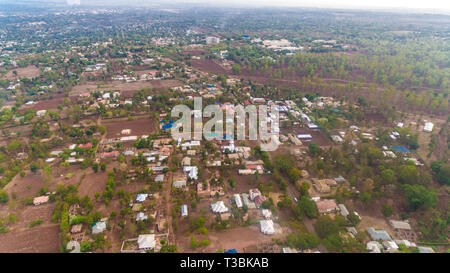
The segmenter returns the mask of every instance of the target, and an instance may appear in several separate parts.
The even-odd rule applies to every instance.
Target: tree
[[[355,226],[355,227],[360,223],[361,219],[353,212],[348,215],[347,216],[347,220],[353,225],[351,226]]]
[[[432,189],[428,190],[428,189],[421,185],[405,185],[404,188],[406,195],[406,199],[409,205],[409,209],[414,210],[421,208],[428,208],[435,207],[437,203],[438,199],[436,190]]]
[[[396,178],[395,173],[393,170],[390,169],[386,169],[381,172],[382,182],[384,184],[392,184],[396,182]]]
[[[302,250],[307,249],[311,249],[316,247],[319,245],[320,241],[319,236],[318,238],[315,234],[307,233],[303,233],[297,236],[293,235],[288,235],[286,239],[286,243],[291,247],[296,248]]]
[[[399,182],[406,184],[415,184],[418,182],[419,178],[417,168],[413,165],[404,165],[400,167],[400,169],[398,175]]]
[[[316,156],[320,153],[321,149],[316,143],[312,142],[311,142],[308,147],[309,148],[309,152],[314,156]]]
[[[106,170],[106,164],[107,163],[103,162],[100,164],[100,168],[102,172],[105,172]]]
[[[320,216],[314,225],[315,229],[320,238],[325,238],[332,234],[335,234],[339,232],[339,227],[337,223],[327,215],[323,215],[325,216]]]
[[[240,74],[241,70],[241,68],[239,64],[233,64],[232,67],[232,72],[235,74]]]
[[[0,202],[3,203],[7,203],[9,201],[9,197],[7,192],[5,190],[1,189],[0,190]]]
[[[161,247],[160,252],[161,253],[176,253],[177,251],[177,246],[175,245],[165,245]]]
[[[194,235],[191,237],[190,246],[193,250],[194,249],[197,247],[197,242],[195,238],[195,235]]]
[[[450,185],[450,164],[445,163],[441,161],[436,161],[431,163],[431,168],[436,176],[437,181],[441,184],[448,185]]]
[[[389,205],[383,205],[381,210],[382,214],[386,217],[390,217],[393,213],[394,212],[392,207]]]
[[[298,204],[297,205],[301,212],[303,213],[310,218],[314,218],[317,217],[318,211],[317,213],[317,208],[316,204],[313,200],[306,196],[302,196],[298,202]]]

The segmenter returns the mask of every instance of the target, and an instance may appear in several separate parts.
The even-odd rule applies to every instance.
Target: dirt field
[[[210,245],[205,248],[198,248],[193,251],[190,247],[190,241],[191,237],[184,236],[177,239],[177,244],[179,248],[180,252],[195,252],[214,253],[221,248],[224,252],[229,249],[236,249],[240,253],[244,252],[244,249],[254,246],[270,242],[275,238],[285,237],[283,234],[267,235],[262,234],[259,230],[259,226],[256,224],[248,227],[239,227],[216,232],[217,231],[210,231],[207,236],[201,235],[196,235],[196,240],[201,240],[206,239],[210,240]]]
[[[64,99],[65,97],[63,93],[59,94],[58,93],[53,95],[53,99],[47,100],[41,100],[37,102],[37,103],[30,106],[29,108],[37,111],[42,110],[48,110],[57,109],[57,106],[60,105],[64,105]]]
[[[302,134],[309,134],[312,136],[312,140],[308,141],[301,140],[305,146],[309,145],[310,142],[314,142],[320,146],[328,146],[332,145],[332,141],[328,139],[328,137],[319,129],[315,129],[315,130],[307,128],[308,127],[304,127],[302,128],[295,128],[292,130],[295,135]]]
[[[190,61],[193,68],[198,69],[198,70],[212,73],[225,74],[227,74],[227,70],[226,70],[221,66],[212,60],[208,59],[203,59],[199,60],[192,60]]]
[[[42,187],[47,186],[44,181],[41,174],[42,170],[38,170],[35,174],[30,171],[25,171],[25,175],[23,178],[17,175],[3,188],[10,194],[15,193],[17,197],[17,200],[21,200],[22,198],[31,197],[35,197],[38,191]]]
[[[4,234],[0,234],[0,252],[3,253],[58,253],[60,248],[59,231],[59,224],[49,224],[45,225],[39,226],[22,231],[17,232],[13,231]]]
[[[70,96],[78,96],[84,92],[103,91],[116,90],[120,90],[124,96],[131,96],[138,91],[145,88],[154,88],[158,89],[174,87],[183,85],[177,80],[153,80],[148,82],[146,81],[140,81],[128,83],[124,83],[120,81],[114,81],[110,83],[106,84],[102,83],[99,87],[96,83],[91,82],[75,86],[70,92]]]
[[[8,71],[4,77],[5,78],[9,80],[12,80],[18,78],[30,78],[37,77],[40,75],[40,71],[39,68],[33,65],[31,65],[23,68],[19,68],[12,70]],[[13,71],[17,71],[17,75],[16,77],[13,73]]]
[[[124,119],[102,120],[102,125],[106,126],[107,131],[106,138],[110,138],[124,136],[126,135],[121,135],[121,131],[124,129],[131,129],[130,136],[135,136],[148,135],[155,132],[155,128],[156,124],[155,121],[149,118],[136,118],[133,120]]]

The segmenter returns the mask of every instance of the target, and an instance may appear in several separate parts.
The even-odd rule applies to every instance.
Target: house
[[[183,169],[183,171],[188,173],[188,177],[192,179],[197,180],[198,178],[198,170],[197,166],[184,166]]]
[[[347,232],[348,232],[353,235],[356,236],[358,232],[357,231],[355,228],[356,227],[346,227]]]
[[[322,213],[327,213],[332,212],[338,210],[338,207],[335,200],[333,199],[322,199],[315,201],[319,212],[319,213],[324,214]]]
[[[255,209],[256,207],[255,203],[251,201],[250,202],[249,195],[246,193],[242,193],[242,197],[243,205],[245,206],[249,209]]]
[[[298,139],[303,140],[308,140],[312,139],[312,136],[309,134],[298,134],[297,137]]]
[[[36,116],[41,117],[45,115],[47,111],[48,110],[40,110],[36,112]]]
[[[407,230],[411,230],[411,227],[409,223],[405,221],[389,220],[390,225],[394,228],[395,231]]]
[[[275,230],[274,225],[272,220],[260,220],[260,230],[262,233],[267,235],[271,235],[275,233]]]
[[[370,251],[370,253],[381,253],[382,246],[377,242],[375,241],[369,241],[366,245],[366,249]]]
[[[397,244],[393,241],[384,241],[382,244],[387,252],[394,252],[398,251],[399,248]]]
[[[185,166],[190,166],[191,164],[191,158],[189,157],[184,157],[182,161],[182,165]]]
[[[92,234],[96,234],[101,233],[106,229],[106,222],[104,221],[100,221],[95,223],[94,222],[92,229]]]
[[[33,203],[35,206],[47,203],[49,200],[49,196],[39,196],[41,197],[36,197],[33,199]]]
[[[243,207],[242,201],[240,195],[238,194],[234,194],[234,200],[237,207],[239,208]]]
[[[266,219],[270,219],[272,216],[272,215],[271,211],[267,209],[263,209],[262,212],[263,217]]]
[[[56,150],[58,151],[54,151],[50,152],[50,155],[54,156],[58,156],[60,154],[64,152],[62,151]]]
[[[209,167],[220,167],[221,165],[221,161],[217,160],[213,161],[209,161],[209,159],[206,163],[206,166]]]
[[[424,247],[420,246],[418,247],[419,253],[435,253],[435,251],[430,247]]]
[[[374,228],[370,227],[367,229],[372,239],[376,241],[390,241],[392,240],[388,233],[384,230],[375,230]]]
[[[88,149],[92,148],[92,143],[88,142],[90,143],[83,144],[79,144],[78,147],[79,148],[84,149]]]
[[[332,135],[331,137],[334,142],[339,143],[343,142],[343,140],[340,136],[336,135]]]
[[[284,247],[283,249],[282,247],[282,253],[299,253],[298,250],[297,250],[293,248],[288,247]]]
[[[164,180],[164,174],[158,174],[155,178],[155,180],[153,181],[158,182],[163,182]]]
[[[138,194],[136,200],[136,202],[144,202],[148,196],[148,194]]]
[[[346,181],[346,179],[340,175],[341,176],[339,176],[336,178],[333,179],[338,183],[342,183]]]
[[[76,234],[81,232],[82,230],[82,226],[84,225],[80,224],[76,224],[78,225],[72,225],[70,232],[72,234]]]
[[[350,214],[349,213],[347,209],[344,204],[339,204],[338,207],[339,205],[340,212],[342,216],[346,217]]]
[[[434,125],[432,122],[425,122],[424,129],[422,129],[426,132],[432,132]]]
[[[66,250],[70,251],[70,253],[79,253],[81,252],[80,243],[76,241],[72,240],[73,241],[69,241],[66,246]]]
[[[397,245],[403,245],[407,247],[407,248],[416,247],[418,246],[415,243],[411,242],[408,240],[394,240]]]
[[[254,172],[252,173],[256,173],[263,174],[264,172],[264,167],[261,165],[246,165],[246,170],[251,170]]]
[[[184,217],[188,216],[188,209],[186,204],[183,204],[181,207],[181,216]]]
[[[176,188],[181,188],[186,187],[186,180],[176,180],[175,182],[174,180],[172,186]]]
[[[211,210],[215,213],[220,213],[218,214],[228,212],[228,209],[225,205],[223,201],[218,201],[218,202],[211,204]]]
[[[153,234],[141,234],[140,236],[139,234],[137,241],[139,250],[145,251],[154,249],[156,244],[155,235]]]
[[[330,186],[327,185],[324,180],[315,180],[313,184],[313,185],[317,192],[322,193],[330,193],[331,191]]]
[[[143,213],[144,212],[139,212],[136,217],[136,221],[143,221],[148,219],[148,216]]]
[[[101,154],[101,158],[105,159],[108,158],[114,158],[119,156],[119,152],[117,151],[113,151],[109,152],[105,152]]]

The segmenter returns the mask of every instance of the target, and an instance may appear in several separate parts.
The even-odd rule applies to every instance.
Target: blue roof
[[[162,129],[168,129],[173,127],[173,124],[166,124],[162,126]]]
[[[230,249],[224,252],[225,253],[238,253],[236,249]]]
[[[408,149],[402,146],[392,146],[392,148],[394,151],[406,153],[410,152]]]
[[[210,84],[206,85],[209,87],[214,87],[214,85]]]
[[[224,135],[223,137],[224,141],[226,139],[232,139],[233,137],[233,135]]]

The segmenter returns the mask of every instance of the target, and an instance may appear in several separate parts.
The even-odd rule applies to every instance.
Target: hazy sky
[[[285,6],[294,6],[317,7],[344,8],[396,8],[443,9],[450,10],[450,0],[178,0],[181,2],[203,2],[218,3],[241,4],[245,4],[257,6],[260,5]]]
[[[128,4],[133,5],[138,4],[143,5],[157,2],[170,4],[173,3],[205,3],[214,4],[253,7],[276,6],[318,7],[321,8],[364,8],[369,9],[374,8],[378,9],[379,8],[391,9],[395,8],[412,9],[428,9],[436,11],[450,11],[450,0],[163,0],[107,0],[65,0],[69,4],[94,4],[99,3],[103,4],[107,3],[112,4],[119,4],[124,5]]]

